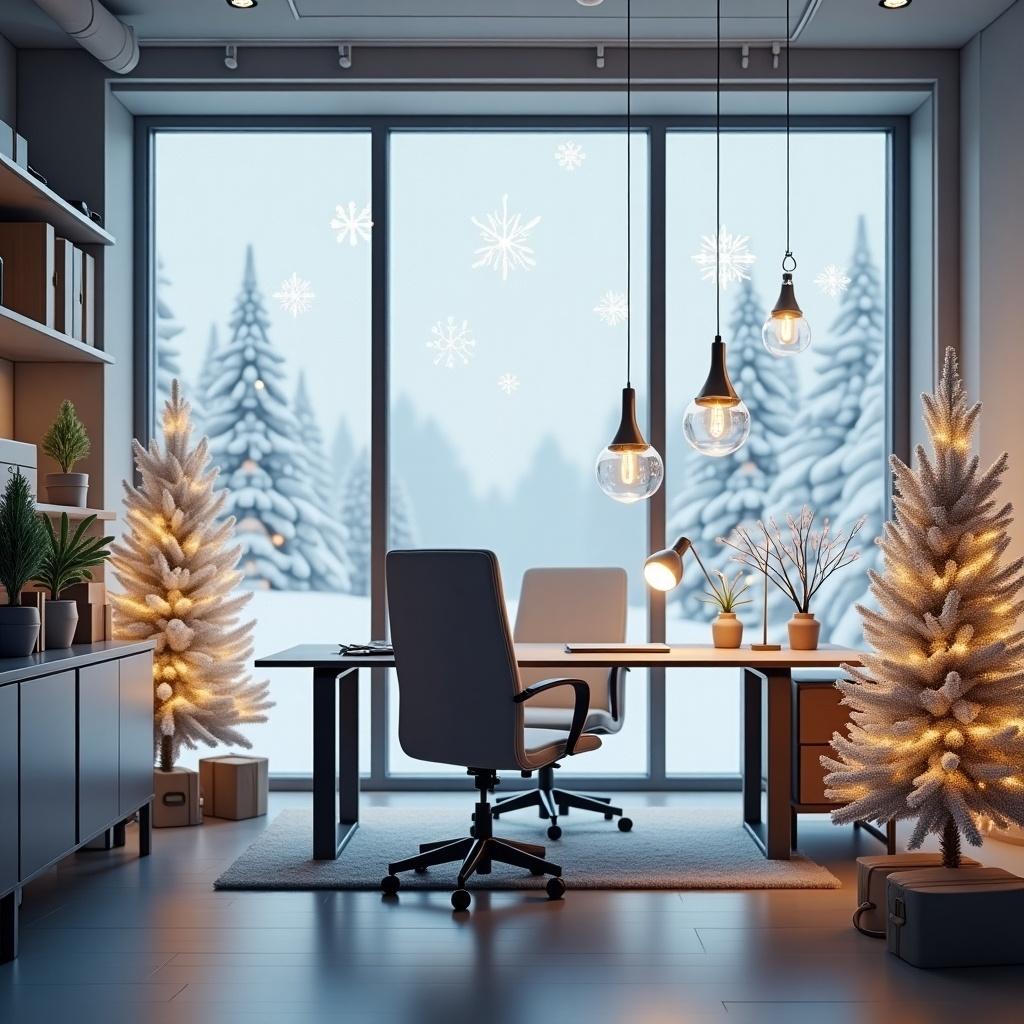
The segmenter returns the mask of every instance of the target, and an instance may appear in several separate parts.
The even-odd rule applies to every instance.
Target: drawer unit
[[[81,668],[78,673],[79,716],[78,721],[78,841],[85,842],[106,828],[119,814],[119,661],[109,661]]]
[[[19,858],[18,825],[19,796],[18,773],[18,706],[19,688],[16,683],[0,687],[0,894],[10,891],[18,882],[18,862]]]

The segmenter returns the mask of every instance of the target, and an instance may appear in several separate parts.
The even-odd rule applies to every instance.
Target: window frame
[[[375,226],[371,254],[371,629],[374,636],[386,635],[387,619],[384,567],[388,533],[389,427],[389,142],[392,132],[485,131],[575,133],[626,129],[623,116],[475,116],[286,117],[137,117],[135,123],[134,184],[134,434],[146,445],[150,439],[155,381],[154,140],[158,132],[369,132],[371,145],[371,215]],[[890,365],[884,452],[910,457],[910,118],[873,116],[793,117],[792,132],[884,132],[887,138],[886,329],[885,357]],[[662,452],[667,439],[666,315],[666,140],[669,132],[713,132],[715,118],[632,115],[632,130],[648,137],[648,320],[647,343],[648,438]],[[666,698],[665,669],[648,670],[647,774],[573,776],[568,769],[561,781],[569,787],[647,791],[684,790],[740,790],[740,774],[666,774]],[[370,709],[370,773],[363,776],[363,789],[405,791],[464,789],[462,777],[392,774],[387,771],[388,695],[386,669],[372,670]],[[650,551],[666,544],[666,489],[664,485],[647,504],[647,543]],[[722,117],[722,132],[783,131],[786,121],[778,116]],[[648,640],[655,642],[666,640],[665,595],[647,591]],[[274,774],[271,781],[276,789],[311,789],[310,775]],[[887,505],[891,507],[891,477],[883,461]]]

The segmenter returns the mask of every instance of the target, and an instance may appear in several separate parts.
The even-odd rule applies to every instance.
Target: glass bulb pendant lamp
[[[626,319],[626,385],[623,389],[620,423],[613,439],[599,454],[595,466],[597,481],[605,495],[619,502],[629,504],[650,498],[660,487],[664,477],[664,466],[660,453],[645,440],[636,418],[636,394],[630,383],[631,345],[631,319]],[[631,163],[631,1],[627,0],[626,93],[626,273],[627,309],[630,309],[630,255],[631,233],[630,203]]]
[[[683,420],[684,435],[691,446],[702,454],[713,457],[722,457],[737,451],[747,440],[750,430],[750,414],[731,382],[727,367],[726,346],[721,337],[721,283],[717,277],[720,270],[721,210],[721,0],[716,4],[716,147],[716,334],[711,350],[711,366],[704,386],[687,408]]]
[[[771,311],[762,328],[762,340],[767,351],[776,357],[789,357],[805,350],[811,345],[811,329],[795,297],[793,277],[797,264],[790,247],[790,200],[791,196],[790,169],[791,162],[790,73],[790,0],[786,0],[786,25],[787,29],[786,64],[786,250],[782,263],[782,285],[778,301]]]
[[[664,477],[663,461],[657,450],[646,441],[636,420],[636,392],[629,385],[622,390],[622,411],[619,426],[611,442],[599,455],[596,464],[597,482],[605,494],[617,501],[628,504],[649,498],[659,489]]]

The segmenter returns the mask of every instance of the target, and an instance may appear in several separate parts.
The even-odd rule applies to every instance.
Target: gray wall
[[[1024,177],[1024,82],[1020,74],[1020,58],[1024,43],[1024,4],[1018,2],[965,47],[961,55],[961,258],[961,352],[971,394],[986,403],[979,428],[982,460],[990,460],[1009,449],[1012,459],[1001,498],[1024,510],[1024,412],[1020,382],[1024,373],[1024,317],[1022,313],[1020,276],[1024,261],[1024,202],[1021,194]],[[1014,554],[1024,555],[1024,527],[1018,523]]]

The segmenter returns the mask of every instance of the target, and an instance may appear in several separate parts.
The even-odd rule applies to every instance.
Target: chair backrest
[[[386,572],[391,638],[394,647],[399,689],[399,741],[407,755],[421,760],[480,768],[525,768],[522,705],[512,700],[521,687],[507,616],[498,561],[493,552],[481,550],[398,550],[387,553]]]
[[[621,643],[625,641],[628,600],[628,574],[621,568],[531,568],[524,573],[514,631],[514,641],[525,643]],[[590,707],[611,710],[610,669],[575,669],[572,676],[584,679],[590,685]],[[573,693],[569,688],[559,687],[533,698],[529,706],[573,707]],[[520,673],[524,687],[553,674],[549,669],[523,669]],[[620,718],[624,709],[619,694],[616,709]]]

